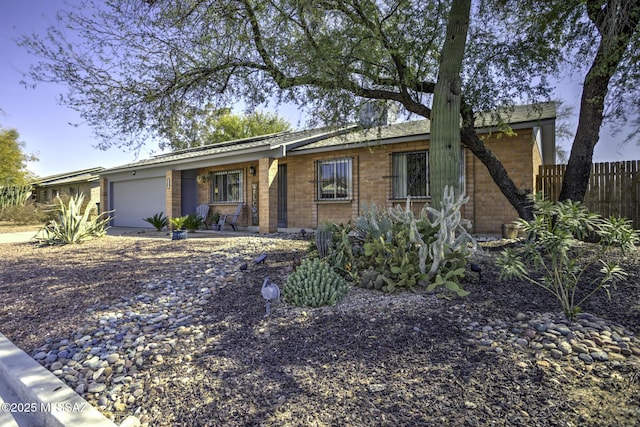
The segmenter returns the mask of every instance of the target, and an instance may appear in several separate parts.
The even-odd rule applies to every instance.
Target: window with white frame
[[[394,153],[392,156],[393,193],[392,197],[395,199],[402,199],[410,196],[413,198],[425,198],[429,196],[428,161],[428,151],[419,151],[421,152],[399,153]]]
[[[338,159],[324,160],[317,162],[317,196],[318,200],[348,200],[352,198],[352,158],[342,158]]]
[[[242,202],[243,175],[241,170],[234,170],[232,171],[227,171],[213,172],[211,175],[211,180],[212,184],[211,188],[212,194],[211,200],[215,203],[231,202],[230,203]]]

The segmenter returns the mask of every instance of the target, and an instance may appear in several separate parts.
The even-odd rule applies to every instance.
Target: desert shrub
[[[357,219],[355,225],[355,236],[361,241],[361,245],[352,246],[353,267],[362,273],[359,283],[362,287],[380,289],[386,292],[391,292],[399,288],[412,288],[417,285],[426,285],[429,291],[443,288],[462,296],[469,294],[460,286],[460,280],[464,277],[467,260],[477,248],[475,240],[468,232],[471,223],[461,217],[460,208],[468,199],[462,196],[455,198],[453,190],[446,188],[442,206],[439,210],[425,205],[417,218],[410,209],[410,200],[407,200],[406,206],[380,209],[375,206],[364,207],[362,216]]]
[[[165,216],[163,212],[162,212],[154,214],[152,217],[143,218],[143,220],[147,222],[153,226],[157,231],[161,231],[163,228],[167,227],[169,223],[169,219]]]
[[[282,291],[284,300],[294,305],[299,306],[318,307],[324,305],[333,305],[345,295],[348,289],[347,282],[326,263],[316,258],[312,259],[304,259],[294,272],[290,275]]]
[[[95,208],[90,206],[85,206],[83,210],[84,199],[84,195],[77,195],[69,198],[67,204],[60,198],[55,209],[58,219],[49,221],[36,235],[36,240],[43,245],[68,244],[73,244],[96,238],[105,236],[108,228],[108,223],[110,219],[109,215],[111,211],[103,213],[94,218],[89,217]]]
[[[19,205],[11,205],[0,208],[0,220],[9,222],[20,225],[35,224],[42,224],[46,222],[47,216],[45,212],[35,204],[31,202],[26,202],[25,204]]]
[[[616,247],[624,252],[634,250],[639,239],[637,231],[633,229],[629,220],[614,217],[606,218],[591,212],[581,203],[569,201],[553,203],[538,197],[534,202],[534,219],[530,221],[519,220],[518,225],[531,237],[521,247],[507,249],[501,252],[496,263],[501,269],[501,278],[506,279],[514,278],[523,279],[551,293],[559,301],[563,311],[567,317],[572,318],[580,311],[580,305],[598,291],[603,289],[610,296],[608,288],[626,277],[626,273],[616,263],[607,261],[607,253]],[[599,275],[590,279],[584,276],[585,271],[596,264],[600,264]],[[585,287],[586,291],[578,296],[577,289]],[[582,240],[588,239],[596,243],[588,244]]]

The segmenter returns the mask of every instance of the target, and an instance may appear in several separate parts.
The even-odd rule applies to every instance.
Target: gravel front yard
[[[583,308],[587,313],[574,322],[564,321],[551,297],[525,283],[500,283],[494,264],[495,250],[486,251],[477,261],[483,266],[482,281],[469,274],[464,287],[472,293],[467,298],[439,298],[421,291],[389,295],[354,288],[334,307],[299,309],[281,302],[272,304],[272,314],[267,319],[260,288],[265,275],[281,286],[304,254],[309,242],[277,236],[212,237],[172,241],[159,232],[155,238],[110,237],[74,246],[41,248],[29,243],[0,244],[0,331],[47,367],[117,423],[132,414],[148,426],[306,426],[310,425],[391,426],[616,426],[640,424],[640,314],[640,266],[638,254],[624,261],[630,280],[613,291],[611,304],[602,292]],[[252,262],[261,252],[269,255],[263,264]]]

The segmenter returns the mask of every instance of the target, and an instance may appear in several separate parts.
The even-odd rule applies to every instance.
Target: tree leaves
[[[11,186],[28,184],[28,181],[33,178],[26,168],[26,162],[37,160],[36,156],[25,154],[23,151],[25,144],[19,141],[19,132],[15,129],[5,129],[0,126],[0,186]]]

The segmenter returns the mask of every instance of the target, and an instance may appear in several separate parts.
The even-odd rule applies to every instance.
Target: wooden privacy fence
[[[605,217],[614,215],[628,218],[632,220],[635,228],[640,230],[640,160],[603,163],[593,163],[588,186],[585,196],[584,203],[590,211],[599,213]],[[541,165],[536,180],[536,192],[542,191],[550,200],[557,201],[559,196],[566,165]]]

